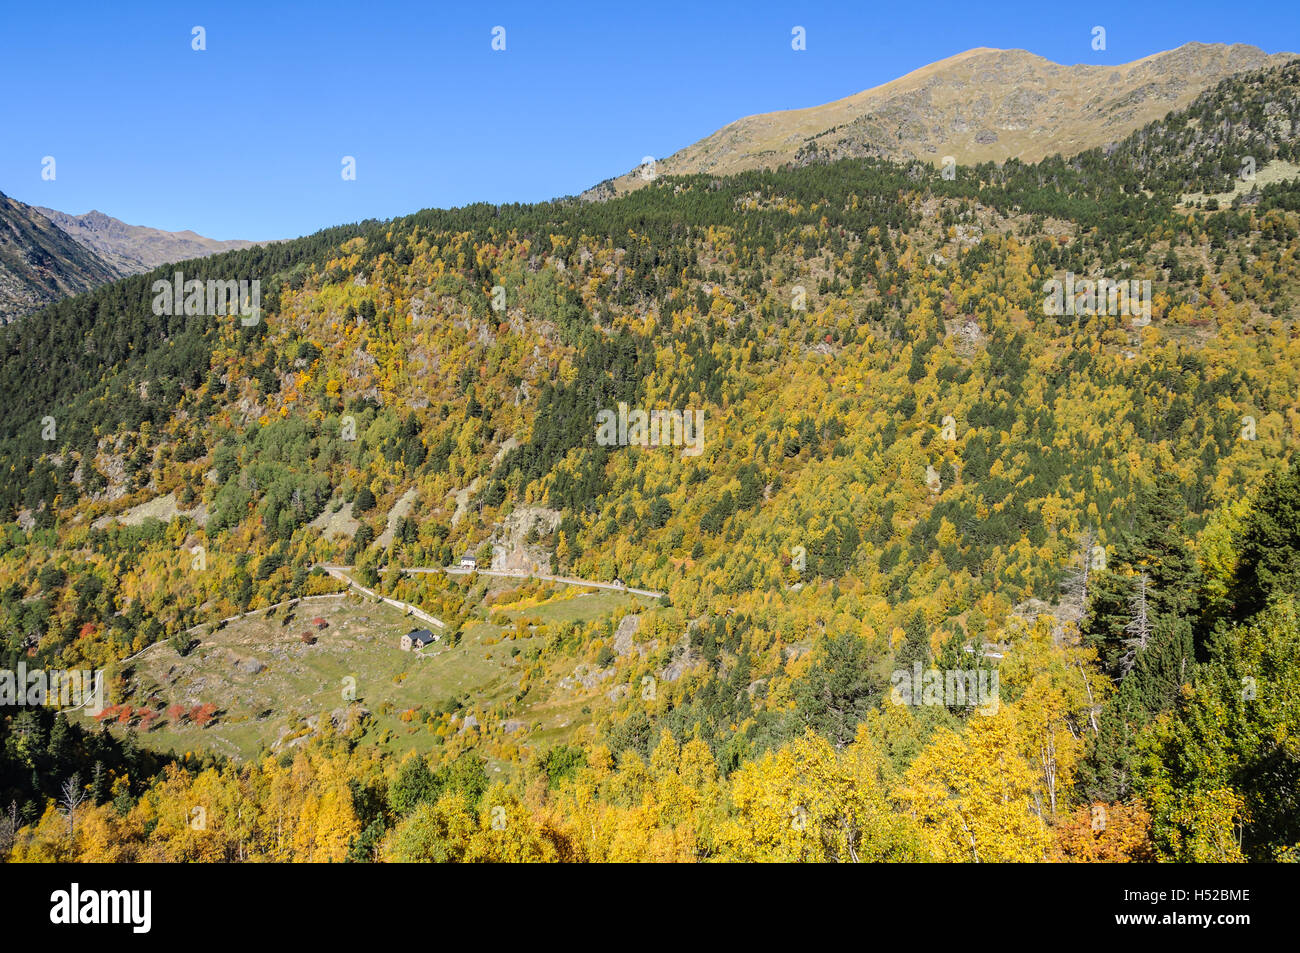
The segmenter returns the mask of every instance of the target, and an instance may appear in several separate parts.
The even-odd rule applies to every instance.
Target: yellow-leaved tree
[[[854,741],[837,752],[824,737],[811,732],[743,767],[733,775],[731,791],[735,814],[719,827],[719,856],[728,861],[799,862],[919,861],[929,859],[911,819],[893,812],[883,782],[886,761],[864,726],[860,726]]]
[[[1045,822],[1033,810],[1034,772],[1022,753],[1023,744],[1014,713],[1005,705],[995,715],[973,715],[962,733],[941,727],[905,774],[897,796],[903,807],[921,828],[922,836],[935,859],[947,862],[1022,862],[1043,860],[1050,840]]]

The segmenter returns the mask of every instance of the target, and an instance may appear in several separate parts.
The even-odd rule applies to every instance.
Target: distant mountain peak
[[[36,210],[77,241],[93,251],[123,274],[133,274],[151,270],[162,264],[203,257],[230,250],[249,247],[257,243],[240,240],[220,241],[204,237],[190,230],[171,232],[145,226],[131,225],[95,209],[81,215],[74,215],[38,206]]]
[[[74,239],[35,209],[0,193],[0,323],[5,323],[67,296],[90,289],[120,276],[114,266]]]
[[[0,323],[6,323],[57,301],[127,275],[149,271],[159,265],[193,259],[258,244],[246,241],[216,241],[189,231],[171,232],[125,223],[96,209],[75,216],[47,208],[26,205],[0,193]]]

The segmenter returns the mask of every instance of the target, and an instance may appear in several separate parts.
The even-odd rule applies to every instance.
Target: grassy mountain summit
[[[1033,163],[1053,153],[1068,155],[1121,140],[1135,129],[1184,106],[1228,75],[1287,62],[1295,53],[1266,54],[1250,45],[1192,43],[1120,66],[1062,65],[1023,50],[972,49],[918,69],[898,79],[827,104],[742,118],[657,162],[657,174],[727,174],[792,162],[873,156],[940,164],[947,155],[963,166],[1012,159]],[[635,169],[590,191],[588,197],[603,197],[640,187],[646,179]]]
[[[613,200],[431,210],[187,263],[187,279],[262,281],[262,320],[154,311],[157,269],[61,302],[0,333],[0,468],[0,636],[8,664],[109,668],[112,734],[38,717],[5,719],[0,797],[33,805],[17,857],[394,859],[1237,860],[1287,859],[1300,840],[1285,781],[1296,777],[1296,583],[1300,578],[1300,482],[1292,450],[1300,414],[1300,187],[1300,63],[1232,75],[1112,144],[1032,161],[960,162],[951,180],[928,162],[871,156],[660,178]],[[102,836],[68,847],[56,812],[39,812],[74,749],[103,744]],[[693,414],[702,446],[640,444],[624,425],[633,410]],[[429,657],[396,656],[393,610],[409,603],[447,624]],[[167,812],[198,789],[245,813],[209,814],[209,840],[190,838]],[[613,589],[445,570],[468,558],[485,567],[609,583]],[[237,791],[285,791],[276,821]],[[171,742],[208,756],[156,765]],[[491,839],[494,807],[510,813],[510,839]],[[958,695],[932,673],[960,673],[974,694]],[[1069,286],[1069,309],[1049,309],[1052,282]],[[598,440],[600,420],[620,419],[617,441]],[[341,673],[360,673],[353,698],[339,695]],[[1120,309],[1103,289],[1136,288]],[[278,705],[267,685],[296,686]],[[1094,804],[1112,820],[1096,835]]]

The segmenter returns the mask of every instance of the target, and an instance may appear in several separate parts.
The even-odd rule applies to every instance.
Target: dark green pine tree
[[[923,616],[918,610],[905,627],[905,638],[896,655],[895,663],[897,668],[910,668],[917,660],[924,665],[928,664],[931,655],[929,633]]]
[[[63,712],[59,710],[56,714],[50,730],[48,742],[46,748],[51,767],[57,773],[68,767],[72,759],[73,749],[73,740],[70,734],[69,725]]]
[[[1176,476],[1162,472],[1151,485],[1141,488],[1131,528],[1123,533],[1107,570],[1095,572],[1089,582],[1089,602],[1081,630],[1085,643],[1097,649],[1102,668],[1116,680],[1124,674],[1122,660],[1126,650],[1126,627],[1133,619],[1132,601],[1136,576],[1147,575],[1147,603],[1152,625],[1166,618],[1190,618],[1196,614],[1199,570],[1185,539],[1186,506]]]
[[[1194,668],[1192,627],[1189,620],[1165,616],[1156,622],[1146,649],[1139,651],[1128,674],[1123,678],[1118,691],[1104,707],[1098,719],[1098,730],[1080,767],[1078,782],[1086,797],[1096,800],[1116,801],[1127,799],[1132,792],[1135,777],[1141,768],[1136,737],[1158,714],[1174,707],[1183,685],[1191,680]]]
[[[1191,620],[1180,617],[1164,616],[1156,619],[1147,647],[1137,653],[1133,667],[1125,681],[1134,683],[1135,697],[1144,710],[1153,716],[1173,707],[1183,686],[1191,681],[1195,662],[1193,626]]]
[[[1132,588],[1132,577],[1123,572],[1109,570],[1094,571],[1089,580],[1087,613],[1081,623],[1081,633],[1085,644],[1097,650],[1100,667],[1113,679],[1119,679],[1122,673],[1122,658],[1124,651],[1125,627],[1129,621],[1129,599]],[[1124,567],[1113,567],[1118,570]]]
[[[1187,518],[1186,505],[1179,480],[1173,473],[1159,473],[1153,483],[1140,489],[1133,526],[1121,542],[1119,559],[1137,572],[1145,572],[1149,578],[1149,598],[1153,615],[1185,615],[1195,608],[1199,570],[1194,557],[1187,546],[1184,528]]]
[[[1263,487],[1242,533],[1237,567],[1232,592],[1235,619],[1242,621],[1262,610],[1272,594],[1280,590],[1300,592],[1300,467],[1293,463],[1286,473],[1276,473]]]
[[[1119,801],[1127,799],[1132,792],[1138,757],[1136,737],[1139,728],[1146,723],[1145,715],[1135,701],[1133,690],[1127,688],[1125,682],[1103,708],[1098,719],[1098,732],[1092,739],[1087,755],[1079,765],[1077,783],[1085,798],[1094,801]]]
[[[806,678],[795,685],[795,697],[798,716],[802,723],[825,735],[837,748],[853,742],[857,726],[880,695],[882,687],[873,672],[873,661],[865,641],[853,633],[846,633],[838,637],[824,639],[819,653]]]
[[[363,485],[358,491],[353,502],[353,513],[358,514],[366,512],[373,508],[376,504],[376,500],[372,492],[369,487]]]
[[[1098,731],[1080,768],[1079,785],[1089,798],[1120,801],[1130,795],[1138,763],[1135,735],[1160,713],[1173,707],[1184,684],[1191,680],[1195,664],[1193,620],[1196,616],[1198,569],[1182,535],[1186,511],[1177,481],[1164,473],[1142,491],[1131,530],[1122,539],[1110,570],[1095,574],[1090,582],[1088,613],[1082,627],[1085,642],[1097,648],[1103,669],[1120,683],[1118,692],[1106,705],[1099,718]],[[1134,630],[1136,580],[1145,575],[1147,580],[1145,606],[1147,635],[1144,646],[1137,643]]]

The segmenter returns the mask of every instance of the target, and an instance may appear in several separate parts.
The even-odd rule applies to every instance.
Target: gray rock
[[[640,615],[633,614],[624,617],[620,622],[615,632],[613,643],[613,649],[620,658],[627,656],[634,650],[634,637],[640,627]]]
[[[689,634],[683,636],[673,650],[674,658],[660,673],[661,680],[667,682],[674,682],[699,660],[691,648]]]

